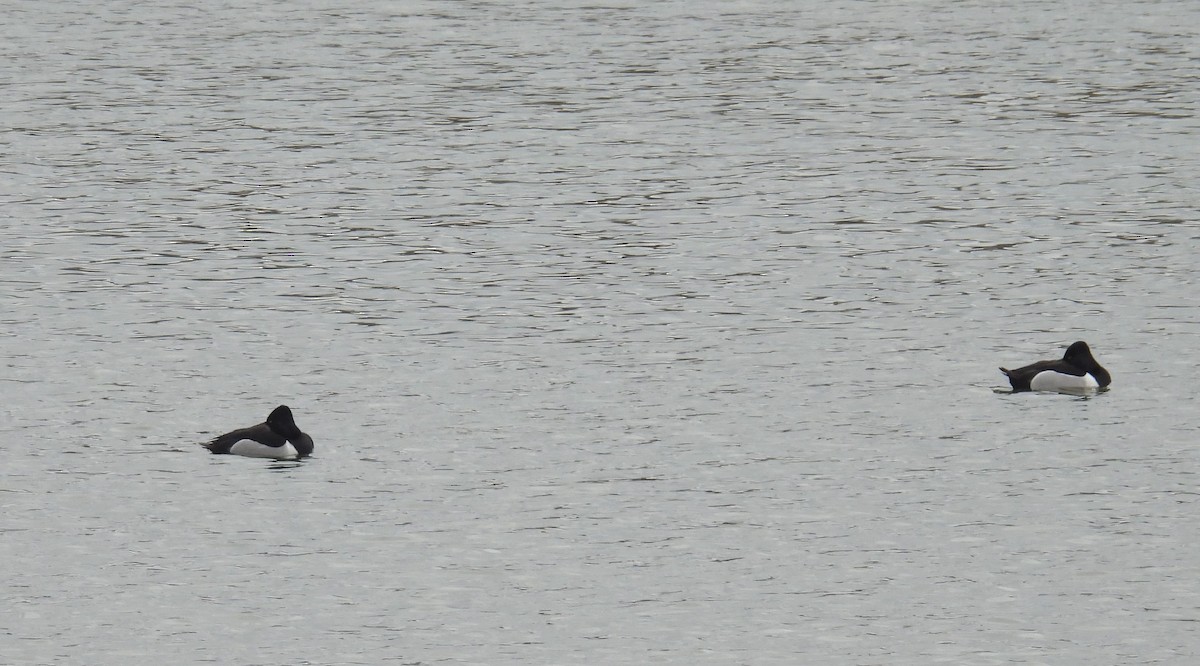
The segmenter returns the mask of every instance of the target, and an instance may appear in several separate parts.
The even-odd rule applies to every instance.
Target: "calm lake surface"
[[[1200,461],[1198,416],[1200,187],[1200,4],[1190,0],[1089,2],[811,1],[226,2],[17,2],[0,8],[0,364],[0,562],[0,664],[880,664],[1194,664],[1200,657]],[[1114,376],[1113,390],[1091,397],[1010,393],[997,368],[1053,357],[1083,338]],[[260,422],[275,405],[288,403],[317,446],[314,458],[292,464],[210,455],[197,445],[223,431]]]

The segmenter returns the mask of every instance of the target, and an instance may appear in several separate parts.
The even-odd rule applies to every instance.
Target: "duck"
[[[300,430],[295,423],[291,409],[285,405],[280,405],[271,412],[264,423],[245,428],[235,430],[217,437],[203,446],[215,454],[227,454],[283,460],[290,460],[303,458],[312,454],[314,447],[312,438]]]
[[[1061,359],[1041,361],[1026,366],[1011,370],[1001,367],[1000,369],[1010,382],[1013,392],[1032,391],[1075,391],[1101,389],[1110,386],[1111,377],[1108,371],[1095,360],[1087,343],[1083,341],[1076,341],[1069,346]]]

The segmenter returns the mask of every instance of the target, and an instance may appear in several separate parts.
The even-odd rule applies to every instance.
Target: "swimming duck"
[[[296,425],[290,408],[284,404],[272,410],[265,422],[251,427],[235,430],[218,437],[203,446],[215,454],[228,454],[262,458],[285,459],[298,459],[311,455],[314,445],[310,436],[302,432]]]
[[[1013,370],[999,368],[1008,378],[1014,392],[1027,391],[1075,391],[1108,387],[1111,382],[1110,374],[1094,358],[1086,342],[1078,341],[1069,346],[1062,359],[1041,361]]]

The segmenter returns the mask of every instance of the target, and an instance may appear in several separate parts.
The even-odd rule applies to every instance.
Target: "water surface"
[[[5,123],[0,164],[0,430],[7,444],[0,498],[5,613],[0,614],[0,653],[5,663],[506,664],[1005,664],[1188,663],[1200,654],[1196,492],[1196,323],[1198,8],[1184,1],[1073,5],[918,2],[558,2],[229,3],[202,9],[175,3],[16,3],[1,11]],[[1006,394],[998,367],[1052,357],[1084,338],[1114,375],[1113,390],[1094,397]],[[222,431],[258,422],[283,402],[318,443],[315,457],[295,465],[210,456],[196,445]]]

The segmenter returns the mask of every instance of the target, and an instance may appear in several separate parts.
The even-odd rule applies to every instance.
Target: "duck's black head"
[[[1089,347],[1085,341],[1077,341],[1069,346],[1064,355],[1063,360],[1082,368],[1089,369],[1096,364]]]
[[[285,405],[280,405],[271,412],[267,419],[266,423],[272,430],[289,439],[300,434],[300,430],[296,425],[291,411],[289,407]]]
[[[1091,374],[1096,380],[1100,388],[1107,388],[1111,383],[1112,379],[1110,373],[1094,359],[1087,344],[1082,341],[1077,341],[1070,346],[1063,357],[1065,361]]]

